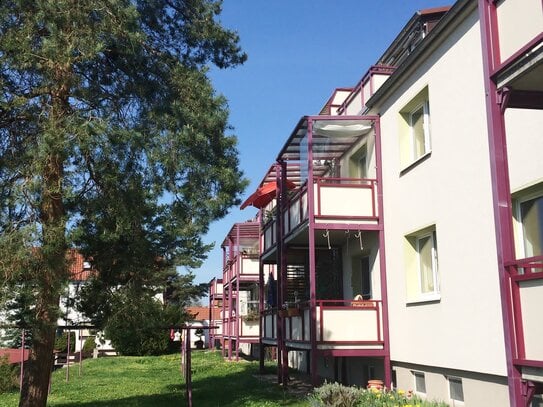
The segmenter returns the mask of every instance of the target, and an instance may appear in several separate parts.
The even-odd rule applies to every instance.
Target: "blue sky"
[[[223,94],[228,100],[232,133],[237,136],[241,168],[251,183],[242,197],[250,195],[256,188],[301,116],[317,114],[335,88],[354,86],[371,65],[375,63],[407,22],[417,10],[453,4],[451,0],[258,0],[224,0],[222,13],[219,18],[223,25],[238,32],[242,47],[248,55],[248,60],[243,66],[224,71],[212,70],[210,75],[217,92]],[[222,252],[220,245],[232,224],[253,218],[257,209],[250,207],[243,210],[232,208],[228,216],[212,224],[209,232],[205,239],[206,243],[215,242],[215,248],[201,268],[194,270],[197,283],[208,282],[214,277],[222,278]]]

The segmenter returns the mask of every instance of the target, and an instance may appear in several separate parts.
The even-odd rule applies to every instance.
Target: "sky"
[[[300,118],[305,115],[316,115],[337,87],[354,87],[371,65],[375,63],[417,10],[453,4],[451,0],[223,0],[223,12],[217,17],[223,26],[239,33],[241,47],[249,56],[244,65],[228,70],[211,69],[210,77],[217,92],[225,96],[229,105],[231,133],[237,137],[240,166],[250,183],[242,196],[243,200],[255,191]],[[233,224],[254,218],[258,209],[251,207],[242,210],[234,206],[225,218],[213,223],[203,241],[216,244],[201,268],[193,270],[196,283],[208,283],[213,277],[222,278],[222,250],[220,246]]]

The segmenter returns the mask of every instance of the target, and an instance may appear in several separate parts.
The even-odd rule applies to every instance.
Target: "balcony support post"
[[[500,52],[496,3],[492,0],[478,0],[482,50],[483,54],[483,65],[490,163],[495,230],[497,250],[498,275],[500,288],[505,349],[510,405],[515,406],[528,405],[530,401],[528,396],[522,392],[522,377],[519,369],[513,362],[516,357],[517,347],[514,334],[515,326],[511,296],[511,280],[505,264],[515,259],[515,254],[512,218],[512,209],[506,139],[505,118],[499,102],[499,90],[495,82],[491,78],[492,73],[500,63]]]
[[[309,269],[310,301],[309,305],[310,325],[310,370],[311,382],[315,387],[319,381],[317,373],[317,334],[316,295],[316,261],[315,238],[315,210],[314,206],[315,198],[314,196],[313,153],[312,147],[313,143],[313,120],[308,118],[307,127],[307,135],[308,139],[307,148],[307,161],[308,170],[307,193],[308,209]]]
[[[381,141],[380,122],[378,117],[373,122],[375,134],[376,174],[377,182],[376,181],[377,196],[378,218],[379,259],[380,267],[380,280],[382,307],[382,325],[385,357],[384,358],[384,381],[386,387],[391,388],[392,383],[390,357],[389,327],[388,308],[388,295],[387,282],[386,261],[384,216],[383,195],[382,157],[381,146]]]
[[[259,293],[259,304],[258,308],[259,312],[259,370],[261,374],[264,372],[264,366],[265,352],[264,345],[262,340],[264,331],[263,329],[263,325],[265,322],[265,316],[263,319],[264,303],[264,266],[263,261],[261,257],[259,257],[259,285],[258,289]],[[260,236],[259,239],[259,253],[262,253],[262,246]],[[261,224],[260,219],[258,224]]]

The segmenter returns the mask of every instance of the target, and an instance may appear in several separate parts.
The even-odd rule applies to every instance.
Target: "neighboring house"
[[[222,279],[213,278],[209,284],[209,318],[208,316],[210,326],[209,335],[209,342],[208,344],[209,348],[219,348],[222,346],[223,334],[223,313],[222,309],[223,305],[223,286]]]
[[[259,279],[259,237],[260,223],[256,220],[234,224],[221,245],[223,252],[223,328],[222,349],[223,355],[229,359],[238,360],[240,351],[247,355],[256,355],[256,346],[259,342],[260,333],[259,328],[259,291],[258,287]]]
[[[59,332],[70,332],[70,342],[75,341],[75,351],[78,352],[83,346],[87,337],[95,337],[96,348],[100,355],[117,355],[110,341],[104,338],[102,332],[86,328],[92,324],[83,314],[76,310],[74,305],[79,295],[81,289],[92,276],[98,272],[92,268],[91,262],[87,261],[77,250],[71,249],[68,253],[68,259],[70,263],[70,278],[68,286],[65,293],[61,298],[61,316],[58,321],[59,328]],[[75,329],[69,329],[72,325]]]
[[[417,12],[381,57],[353,88],[338,88],[317,115],[301,117],[257,189],[242,206],[257,206],[262,224],[235,224],[224,242],[224,340],[231,358],[233,344],[256,343],[256,339],[240,336],[244,299],[260,301],[260,344],[277,350],[280,381],[287,383],[289,366],[308,372],[314,385],[326,380],[361,385],[372,379],[381,379],[387,387],[411,389],[423,397],[474,406],[527,406],[543,392],[543,325],[539,314],[543,304],[543,114],[543,9],[541,0],[458,0],[453,6]],[[277,268],[276,292],[264,288],[265,266]],[[240,260],[249,261],[261,270],[259,280],[250,273],[245,284]],[[244,244],[259,250],[260,258],[244,257]],[[259,281],[259,296],[248,288]],[[264,303],[275,304],[265,311]]]
[[[209,342],[209,329],[210,324],[209,315],[209,307],[197,306],[186,307],[187,312],[193,317],[188,321],[187,321],[186,325],[191,327],[190,332],[190,343],[192,348],[196,348],[199,340],[203,341],[202,345],[204,348],[208,346]],[[197,335],[197,328],[203,328],[202,336]]]

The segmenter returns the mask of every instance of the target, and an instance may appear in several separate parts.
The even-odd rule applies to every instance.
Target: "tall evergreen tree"
[[[69,277],[65,251],[77,241],[86,255],[91,256],[102,281],[107,284],[130,284],[136,288],[145,286],[158,262],[193,266],[202,261],[208,248],[200,239],[211,221],[224,216],[229,207],[237,203],[245,182],[239,169],[235,138],[228,135],[226,101],[214,92],[206,73],[210,63],[224,69],[243,63],[246,57],[239,47],[237,34],[222,27],[217,21],[222,2],[214,0],[34,0],[4,0],[0,4],[0,281],[2,287],[26,284],[35,291],[32,357],[25,374],[20,406],[45,406],[52,363],[52,354],[60,294]]]

